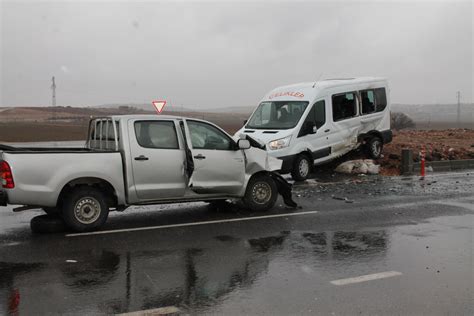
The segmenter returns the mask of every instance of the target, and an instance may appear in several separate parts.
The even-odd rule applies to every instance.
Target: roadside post
[[[401,158],[401,174],[404,175],[409,175],[413,173],[413,151],[410,149],[402,149]]]
[[[425,175],[425,159],[426,151],[424,145],[421,151],[421,158],[420,171],[421,179],[424,179]]]

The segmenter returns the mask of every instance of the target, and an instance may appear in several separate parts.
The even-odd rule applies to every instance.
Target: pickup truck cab
[[[392,141],[392,133],[390,127],[390,105],[388,81],[384,78],[368,77],[360,78],[336,79],[323,80],[316,82],[301,83],[277,88],[266,94],[247,122],[235,135],[249,135],[265,144],[270,155],[283,160],[282,173],[291,173],[293,179],[301,181],[306,179],[315,165],[321,164],[341,156],[363,144],[371,158],[377,159],[381,156],[383,145]]]
[[[192,118],[150,115],[134,115],[130,116],[114,116],[94,119],[90,122],[87,142],[85,148],[24,148],[0,146],[0,178],[3,191],[0,191],[0,205],[25,205],[21,209],[42,208],[48,213],[57,213],[62,217],[69,228],[78,232],[96,230],[106,222],[110,210],[123,210],[131,205],[140,205],[195,201],[221,201],[227,199],[242,199],[247,207],[256,211],[268,210],[275,204],[282,179],[271,171],[281,169],[281,161],[268,156],[266,151],[251,146],[249,139],[235,140],[219,127],[209,122]]]

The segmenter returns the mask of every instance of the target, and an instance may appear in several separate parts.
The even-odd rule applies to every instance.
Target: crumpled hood
[[[237,132],[233,137],[236,142],[240,139],[249,139],[252,144],[252,139],[255,143],[251,148],[244,151],[246,159],[246,174],[252,174],[259,171],[276,171],[281,170],[282,164],[283,163],[280,159],[270,156],[265,148],[266,143],[254,137],[253,135]],[[263,148],[258,148],[254,146],[260,146]]]
[[[253,174],[260,171],[276,171],[281,169],[282,164],[282,160],[272,157],[268,155],[267,151],[252,147],[249,149],[245,150],[246,162],[246,174]]]

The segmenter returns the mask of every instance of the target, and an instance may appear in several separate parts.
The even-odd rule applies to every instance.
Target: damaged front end
[[[268,173],[275,183],[278,189],[278,192],[283,198],[285,205],[295,208],[299,205],[292,200],[292,185],[277,172],[281,169],[283,161],[268,155],[264,145],[247,135],[245,135],[247,140],[249,140],[252,147],[249,149],[245,150],[246,168],[246,174],[248,178],[255,174],[263,171]]]

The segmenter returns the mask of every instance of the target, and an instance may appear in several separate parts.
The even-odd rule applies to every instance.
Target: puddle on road
[[[466,223],[471,223],[474,219],[472,215],[436,218],[424,224],[388,228],[353,231],[282,231],[274,234],[242,238],[229,234],[215,236],[202,241],[199,248],[176,241],[177,247],[158,248],[152,241],[133,250],[120,248],[121,240],[115,240],[107,250],[85,245],[81,250],[63,249],[54,259],[28,263],[12,263],[0,262],[0,313],[18,312],[22,314],[67,313],[91,314],[98,313],[116,313],[156,308],[166,306],[176,306],[186,312],[201,313],[234,314],[245,310],[257,313],[263,302],[271,296],[277,298],[282,296],[293,305],[303,305],[313,301],[312,294],[329,286],[329,280],[391,270],[401,271],[407,279],[413,278],[413,296],[420,286],[416,282],[432,284],[434,290],[441,284],[454,281],[462,283],[469,271],[468,262],[472,252],[472,228],[466,229]],[[291,313],[281,301],[278,310],[281,314]],[[72,259],[78,262],[73,264],[67,263],[65,259]],[[28,262],[30,258],[25,251],[23,260]]]

